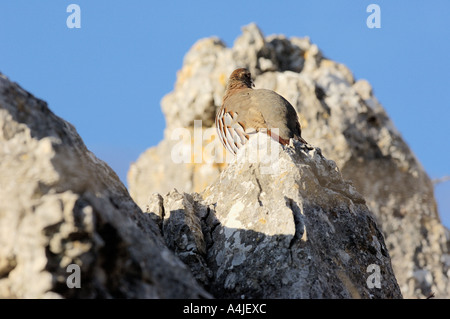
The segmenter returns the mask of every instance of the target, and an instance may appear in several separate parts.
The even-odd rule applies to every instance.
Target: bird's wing
[[[301,131],[297,113],[294,108],[285,98],[273,91],[262,89],[254,90],[251,96],[252,104],[257,105],[262,117],[266,120],[265,126],[269,129],[278,129],[278,133],[281,138],[288,140],[291,138],[296,138],[300,137]]]
[[[251,135],[263,130],[267,127],[264,117],[256,105],[251,104],[252,101],[247,90],[233,95],[225,101],[216,118],[216,126],[221,139],[228,150],[234,153],[247,142]]]
[[[249,134],[253,132],[246,130],[247,126],[240,118],[239,114],[235,111],[229,110],[226,107],[222,107],[219,112],[216,118],[216,126],[220,137],[223,143],[228,150],[236,155],[237,150],[245,144],[249,138]]]

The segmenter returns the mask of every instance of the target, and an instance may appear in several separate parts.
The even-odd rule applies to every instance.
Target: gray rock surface
[[[324,158],[319,149],[309,149],[299,144],[285,148],[273,142],[277,157],[271,162],[252,160],[247,156],[241,156],[223,171],[219,179],[199,195],[182,193],[173,190],[165,196],[155,195],[150,199],[147,211],[161,217],[161,227],[167,244],[190,266],[195,276],[216,298],[402,298],[401,293],[393,272],[388,252],[382,235],[363,198],[349,182],[344,181],[334,162]],[[370,267],[379,267],[379,287],[370,286],[372,271]],[[247,146],[250,155],[258,151],[258,145],[250,142]]]
[[[136,205],[117,176],[107,165],[88,150],[72,125],[52,113],[45,102],[36,98],[0,73],[0,298],[186,298],[209,297],[208,293],[198,285],[188,269],[165,244],[156,223]],[[80,288],[68,288],[67,281],[74,270],[68,266],[73,264],[80,267]]]
[[[227,162],[222,160],[224,150],[214,137],[213,123],[215,111],[221,103],[227,77],[236,67],[248,67],[254,76],[256,87],[275,90],[289,101],[298,111],[303,129],[302,136],[310,143],[321,148],[324,156],[335,161],[346,179],[352,180],[357,190],[365,197],[368,206],[376,218],[383,232],[397,278],[404,297],[412,298],[429,296],[433,292],[440,298],[450,298],[450,266],[449,243],[445,228],[440,221],[430,179],[374,95],[370,84],[364,80],[355,80],[350,70],[346,66],[324,57],[316,45],[307,38],[287,38],[282,35],[264,36],[255,24],[243,27],[243,33],[229,49],[219,38],[208,38],[197,41],[185,56],[183,66],[178,73],[174,90],[165,96],[161,103],[167,124],[164,140],[157,146],[149,149],[129,168],[128,179],[130,193],[140,207],[145,207],[149,194],[156,192],[164,194],[175,187],[182,192],[201,192],[216,179],[227,166]],[[186,150],[192,156],[200,154],[200,161],[189,160],[183,163],[175,163],[172,152],[175,147]],[[194,131],[194,120],[201,120],[203,139],[198,146]],[[180,139],[178,135],[180,127],[192,132],[188,138]]]

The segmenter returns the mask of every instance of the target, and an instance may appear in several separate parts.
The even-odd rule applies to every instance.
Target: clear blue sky
[[[430,176],[434,178],[450,175],[450,20],[450,1],[365,1],[361,0],[333,1],[147,1],[54,0],[38,1],[18,0],[10,1],[0,0],[0,71],[38,97],[47,101],[53,112],[75,125],[86,144],[96,155],[110,164],[124,182],[130,163],[149,147],[155,145],[162,139],[165,122],[160,109],[160,99],[173,89],[177,71],[181,68],[184,55],[197,40],[204,37],[218,36],[230,46],[241,33],[240,27],[255,21],[266,35],[277,33],[289,36],[309,36],[327,57],[345,64],[351,69],[357,79],[365,78],[372,84],[375,94]],[[450,181],[436,186],[435,192],[444,225],[450,227]],[[369,29],[366,25],[366,8],[372,2],[381,7],[381,29]],[[81,29],[70,29],[66,27],[67,7],[72,2],[81,7]]]

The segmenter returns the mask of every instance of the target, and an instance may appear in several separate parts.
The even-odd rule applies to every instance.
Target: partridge
[[[308,144],[301,136],[301,129],[296,111],[290,103],[280,95],[273,91],[265,89],[253,89],[254,85],[249,71],[244,68],[239,68],[232,72],[229,78],[222,104],[216,115],[215,123],[219,138],[227,150],[234,154],[248,141],[251,135],[259,132],[263,132],[269,135],[276,141],[283,145],[288,145],[291,138],[295,139],[305,144]]]

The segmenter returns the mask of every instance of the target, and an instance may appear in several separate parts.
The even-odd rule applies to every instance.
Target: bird
[[[274,91],[266,89],[254,89],[254,84],[249,70],[245,68],[238,68],[232,72],[227,82],[226,87],[221,106],[216,113],[215,124],[219,139],[227,150],[236,155],[238,150],[247,142],[252,135],[260,132],[264,132],[276,141],[283,145],[288,145],[291,138],[299,141],[304,144],[309,145],[301,136],[301,127],[299,122],[297,113],[292,105],[283,97]]]

